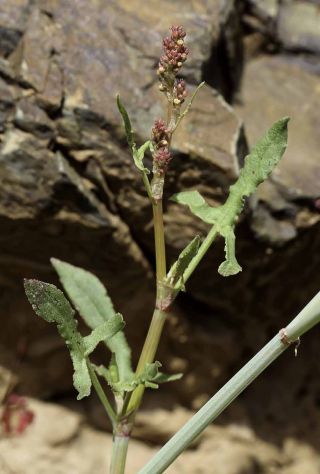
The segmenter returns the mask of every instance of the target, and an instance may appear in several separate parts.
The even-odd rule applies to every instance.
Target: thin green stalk
[[[173,462],[190,444],[211,422],[220,415],[222,411],[230,405],[232,401],[278,357],[289,347],[292,342],[298,341],[301,336],[313,327],[320,322],[320,291],[288,326],[282,330],[259,352],[221,389],[199,410],[139,472],[139,474],[162,474]]]
[[[144,172],[142,172],[142,179],[148,196],[151,202],[153,202],[153,199],[152,192],[149,180],[147,174]]]
[[[93,385],[99,398],[105,409],[111,421],[113,426],[115,426],[116,422],[116,415],[103,389],[89,360],[87,360],[87,363],[90,376]]]
[[[141,374],[147,363],[153,363],[155,356],[159,343],[164,323],[166,318],[166,314],[162,311],[158,309],[155,309],[145,341],[138,364],[136,372],[137,376]],[[134,391],[130,399],[127,410],[127,414],[137,410],[141,402],[144,392],[145,388],[143,385],[139,385]]]
[[[130,438],[129,436],[120,435],[116,434],[113,439],[112,452],[110,471],[109,470],[110,474],[123,474],[125,471],[126,459],[128,447],[129,442]]]

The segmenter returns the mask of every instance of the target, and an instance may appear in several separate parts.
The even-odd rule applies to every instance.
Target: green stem
[[[87,360],[87,364],[91,380],[94,387],[98,396],[108,415],[111,421],[113,426],[115,426],[116,420],[116,415],[103,389],[89,360]]]
[[[249,385],[278,357],[289,347],[292,342],[298,342],[300,337],[314,326],[320,322],[320,291],[288,326],[282,330],[259,352],[221,389],[188,421],[147,464],[143,469],[139,471],[139,474],[162,474],[172,463],[190,444],[207,426],[221,414],[224,409],[228,407],[235,398]]]
[[[155,309],[145,341],[138,364],[136,371],[136,375],[140,375],[144,369],[147,363],[153,363],[155,356],[159,343],[163,327],[166,317],[165,313],[159,309]],[[139,385],[133,392],[128,405],[127,412],[129,414],[134,412],[138,409],[142,399],[144,392],[145,388],[143,385]]]
[[[166,261],[163,217],[162,200],[156,200],[153,204],[154,230],[156,261],[156,275],[157,285],[156,306],[144,344],[140,357],[136,371],[136,375],[140,375],[144,369],[147,363],[153,363],[159,343],[166,316],[164,311],[160,309],[162,301],[164,297],[164,288],[162,283],[166,275]],[[135,389],[130,398],[126,412],[134,419],[134,414],[140,405],[144,392],[144,386],[140,385]]]
[[[156,261],[156,269],[157,289],[160,282],[165,278],[166,274],[166,261],[165,244],[164,233],[163,216],[162,199],[154,201],[153,206],[154,232],[155,245]]]
[[[113,438],[112,453],[110,470],[110,474],[123,474],[125,471],[126,459],[129,441],[130,437],[125,435],[115,434]]]

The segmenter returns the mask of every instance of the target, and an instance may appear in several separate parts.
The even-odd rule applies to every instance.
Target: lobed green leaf
[[[224,276],[228,276],[233,275],[242,270],[236,259],[235,252],[235,240],[234,227],[238,217],[242,210],[244,205],[244,198],[249,196],[256,190],[257,186],[261,183],[268,177],[283,155],[287,145],[287,125],[290,118],[286,117],[276,122],[256,145],[250,154],[245,159],[244,165],[240,172],[238,180],[230,188],[229,195],[226,201],[222,206],[216,207],[211,207],[204,199],[198,191],[190,191],[178,193],[172,197],[172,200],[188,206],[193,214],[200,218],[204,221],[213,225],[219,234],[223,236],[225,240],[225,261],[219,266],[218,272]]]
[[[74,317],[75,312],[68,301],[60,290],[53,285],[35,280],[24,280],[25,291],[28,299],[37,315],[51,323],[56,323],[59,332],[65,341],[70,353],[74,369],[73,383],[79,394],[77,398],[80,399],[90,394],[91,386],[91,381],[85,356],[85,347],[81,336],[77,329],[77,323]]]

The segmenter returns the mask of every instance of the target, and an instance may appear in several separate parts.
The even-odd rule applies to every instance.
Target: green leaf
[[[230,276],[239,273],[242,269],[236,259],[235,254],[235,235],[232,227],[231,229],[225,231],[224,235],[225,239],[225,252],[226,258],[224,262],[219,266],[218,271],[222,276]]]
[[[174,381],[179,380],[183,377],[183,374],[182,373],[172,374],[165,374],[161,372],[158,372],[158,373],[154,380],[157,384],[166,383]]]
[[[138,385],[143,384],[147,387],[155,389],[158,388],[158,384],[165,383],[177,380],[181,378],[183,374],[179,373],[180,374],[165,374],[159,371],[161,363],[157,361],[150,364],[146,364],[145,368],[141,375],[137,379]]]
[[[242,270],[236,259],[235,252],[235,238],[234,229],[236,221],[244,206],[244,198],[249,196],[256,190],[257,186],[267,178],[280,160],[287,146],[287,127],[289,118],[285,117],[274,124],[260,141],[256,145],[250,154],[245,159],[244,165],[240,172],[238,180],[230,188],[229,195],[226,201],[222,206],[216,207],[210,207],[198,191],[189,191],[176,194],[171,199],[177,202],[189,206],[191,212],[204,221],[213,225],[219,234],[223,236],[225,240],[225,260],[220,266],[218,272],[224,276],[228,276],[233,275]]]
[[[122,315],[119,313],[114,314],[107,322],[96,327],[91,333],[91,334],[83,338],[83,340],[86,350],[85,354],[86,356],[92,353],[98,344],[99,342],[106,341],[110,339],[124,327],[124,323]]]
[[[194,257],[197,253],[200,245],[200,237],[198,234],[182,251],[179,256],[176,262],[172,266],[167,276],[167,280],[170,285],[174,287],[180,280],[183,288],[183,283],[182,278],[184,272]]]
[[[117,104],[119,111],[122,116],[128,144],[131,150],[134,162],[136,166],[142,173],[149,174],[149,170],[143,165],[143,161],[145,153],[151,146],[151,140],[146,141],[137,151],[135,140],[134,142],[134,133],[132,129],[131,122],[128,114],[121,100],[119,95],[117,95]]]
[[[82,338],[77,329],[77,323],[74,317],[74,311],[70,304],[61,291],[53,285],[35,280],[24,280],[25,291],[28,299],[37,315],[41,317],[48,322],[52,323],[56,323],[59,332],[65,341],[70,353],[74,369],[74,374],[73,378],[74,386],[79,393],[78,400],[90,394],[91,386],[91,381],[85,356],[85,346]]]
[[[98,375],[104,378],[110,387],[114,388],[118,384],[117,373],[110,370],[110,367],[108,368],[104,367],[106,366],[100,365],[98,366],[92,363],[91,364],[92,366]]]
[[[143,162],[144,157],[145,153],[150,147],[151,142],[152,141],[148,140],[137,150],[133,150],[133,157],[136,167],[142,172],[149,174],[150,172],[148,168],[144,167]]]
[[[133,137],[133,132],[130,119],[125,107],[121,101],[120,97],[121,96],[117,95],[117,99],[116,97],[118,109],[123,119],[126,134],[127,140],[129,146],[132,151],[134,150],[136,146]]]
[[[143,371],[139,376],[133,375],[131,379],[124,382],[117,381],[112,370],[111,364],[108,369],[103,366],[96,366],[92,364],[98,375],[103,377],[107,382],[113,391],[113,392],[122,394],[126,392],[131,392],[140,385],[144,385],[146,388],[157,389],[159,384],[177,380],[181,378],[183,374],[172,374],[168,375],[158,371],[162,364],[157,361],[156,362],[147,364],[146,365]]]
[[[92,329],[94,329],[108,321],[116,315],[114,308],[105,288],[98,278],[89,272],[80,268],[56,259],[51,259],[51,262],[58,274],[62,284],[74,305],[88,326]],[[131,360],[131,352],[123,332],[119,331],[112,337],[105,340],[105,344],[113,354],[114,352],[119,374],[119,378],[123,381],[132,377]]]
[[[184,205],[188,206],[192,213],[204,221],[208,223],[213,224],[215,220],[215,215],[218,208],[212,208],[205,200],[198,191],[195,190],[191,191],[186,191],[178,193],[174,195],[170,198],[171,200]]]

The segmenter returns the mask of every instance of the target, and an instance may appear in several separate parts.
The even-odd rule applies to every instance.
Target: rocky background
[[[0,0],[0,324],[0,398],[12,390],[28,397],[35,421],[20,437],[0,437],[0,472],[6,474],[105,473],[112,443],[104,417],[95,397],[78,404],[74,401],[69,356],[55,330],[34,316],[21,288],[23,276],[56,282],[49,260],[52,255],[93,271],[105,282],[118,310],[125,314],[127,334],[137,359],[150,318],[154,296],[154,267],[151,210],[128,152],[114,98],[119,91],[130,113],[140,142],[147,139],[153,121],[164,113],[155,73],[162,38],[172,23],[186,27],[191,54],[184,71],[190,90],[203,79],[207,83],[174,141],[175,153],[166,190],[168,198],[174,191],[196,187],[213,203],[223,202],[230,184],[234,181],[246,152],[274,121],[284,115],[291,116],[288,150],[279,168],[248,205],[238,229],[238,256],[244,272],[224,280],[216,271],[224,252],[219,241],[188,286],[188,294],[180,296],[168,321],[158,356],[168,372],[183,371],[184,379],[147,395],[138,423],[129,458],[128,473],[134,473],[193,413],[319,290],[320,183],[320,2],[316,0],[160,0]],[[296,360],[291,349],[251,386],[167,472],[178,473],[253,474],[320,474],[320,397],[319,328],[303,338]],[[178,205],[168,202],[165,215],[169,260],[173,261],[176,255],[197,232],[204,233],[207,227]]]

